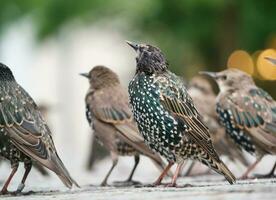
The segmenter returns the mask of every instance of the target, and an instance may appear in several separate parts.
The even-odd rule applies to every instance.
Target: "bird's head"
[[[225,91],[231,89],[239,89],[250,84],[254,84],[254,82],[251,76],[248,74],[240,70],[231,68],[232,69],[227,69],[223,71],[219,72],[200,72],[200,74],[203,74],[208,76],[214,79],[217,83],[219,87],[220,91]]]
[[[194,77],[193,77],[189,84],[189,88],[193,88],[200,91],[201,92],[206,95],[214,95],[214,91],[211,84],[207,79],[202,76],[196,76]]]
[[[137,65],[136,71],[139,72],[144,72],[147,74],[152,74],[156,72],[159,73],[166,71],[168,64],[168,63],[165,57],[159,48],[155,47],[151,45],[143,44],[136,44],[132,42],[127,41],[127,44],[133,48],[136,52],[137,53],[136,60],[136,67]]]
[[[15,80],[12,72],[9,68],[9,67],[2,63],[0,63],[0,80],[3,81],[11,81]]]
[[[112,86],[120,83],[119,79],[116,73],[112,71],[112,70],[104,66],[95,66],[87,73],[81,73],[80,75],[85,77],[90,80],[89,81],[92,88],[96,90],[99,89],[106,87]]]

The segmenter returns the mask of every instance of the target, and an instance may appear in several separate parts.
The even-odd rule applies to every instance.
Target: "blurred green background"
[[[152,43],[160,47],[165,53],[170,63],[171,69],[178,74],[189,78],[203,68],[210,70],[220,70],[225,68],[229,56],[234,50],[241,49],[246,51],[250,54],[254,54],[254,52],[268,48],[276,48],[276,1],[274,0],[224,0],[181,0],[161,0],[157,1],[143,0],[136,1],[124,0],[107,0],[103,1],[97,0],[49,0],[45,1],[41,0],[1,0],[0,13],[0,35],[10,23],[27,17],[32,20],[34,24],[38,41],[43,40],[48,37],[59,34],[60,30],[65,26],[73,22],[84,25],[95,23],[108,24],[112,24],[118,28],[131,39]],[[270,92],[275,97],[276,93],[273,89],[274,82],[259,81],[259,84]]]

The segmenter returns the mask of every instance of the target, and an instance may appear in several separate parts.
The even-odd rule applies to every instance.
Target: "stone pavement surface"
[[[156,187],[145,186],[119,187],[112,186],[108,187],[102,187],[90,185],[91,186],[83,186],[79,189],[66,190],[65,188],[57,188],[53,189],[41,188],[31,188],[34,190],[29,193],[27,188],[25,194],[18,196],[1,196],[0,200],[18,200],[22,199],[35,200],[50,200],[54,199],[61,200],[110,200],[164,200],[178,199],[193,200],[198,200],[202,199],[207,200],[211,199],[226,200],[259,200],[257,199],[266,200],[276,200],[276,179],[257,179],[246,181],[237,181],[237,183],[233,185],[229,185],[226,181],[221,180],[218,176],[203,176],[205,177],[187,178],[180,178],[178,182],[178,188],[165,188],[164,186]],[[186,182],[193,186],[185,186]]]

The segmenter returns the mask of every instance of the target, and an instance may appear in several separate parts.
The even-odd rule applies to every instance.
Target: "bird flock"
[[[123,88],[116,73],[104,66],[95,66],[87,73],[80,74],[89,80],[89,88],[85,97],[86,115],[87,120],[98,142],[102,144],[110,153],[113,163],[100,186],[108,186],[108,178],[117,164],[119,156],[134,156],[134,165],[128,178],[123,182],[126,186],[138,184],[132,178],[140,160],[140,155],[148,157],[161,173],[151,187],[161,185],[164,177],[169,176],[173,179],[165,187],[177,187],[177,179],[182,170],[183,166],[188,160],[197,161],[223,176],[230,184],[234,184],[236,180],[234,175],[220,158],[223,154],[234,162],[238,161],[248,168],[239,179],[247,179],[249,174],[266,154],[276,155],[276,102],[267,92],[256,86],[251,76],[237,69],[229,69],[219,72],[200,72],[201,75],[193,78],[188,85],[183,80],[168,69],[168,63],[166,58],[159,48],[145,44],[137,44],[127,41],[128,45],[136,51],[136,72],[130,83],[127,91]],[[72,178],[57,153],[51,133],[35,102],[30,96],[16,81],[9,67],[4,64],[0,63],[0,157],[7,159],[11,162],[11,172],[7,178],[1,190],[0,195],[21,193],[33,164],[44,171],[44,166],[55,173],[69,189],[74,185],[80,187],[76,181]],[[25,171],[16,191],[8,192],[8,187],[19,166],[20,161],[24,163]],[[251,164],[244,158],[243,150],[256,157],[256,161]],[[264,178],[274,177],[276,162],[268,174],[255,176]],[[210,78],[219,86],[219,93],[216,95],[210,82]],[[171,167],[176,164],[176,170],[172,174]],[[268,62],[276,62],[271,58],[266,58]]]

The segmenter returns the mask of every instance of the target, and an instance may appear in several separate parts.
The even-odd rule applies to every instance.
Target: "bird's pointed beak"
[[[201,75],[205,75],[210,77],[214,79],[217,79],[218,75],[217,77],[217,73],[214,72],[202,71],[198,73]]]
[[[136,51],[139,49],[139,45],[129,41],[126,41],[126,43],[130,46]]]
[[[276,65],[276,58],[266,57],[263,58],[265,59],[271,63],[271,64]]]
[[[89,74],[87,73],[80,73],[79,75],[83,76],[87,78],[89,78]]]

